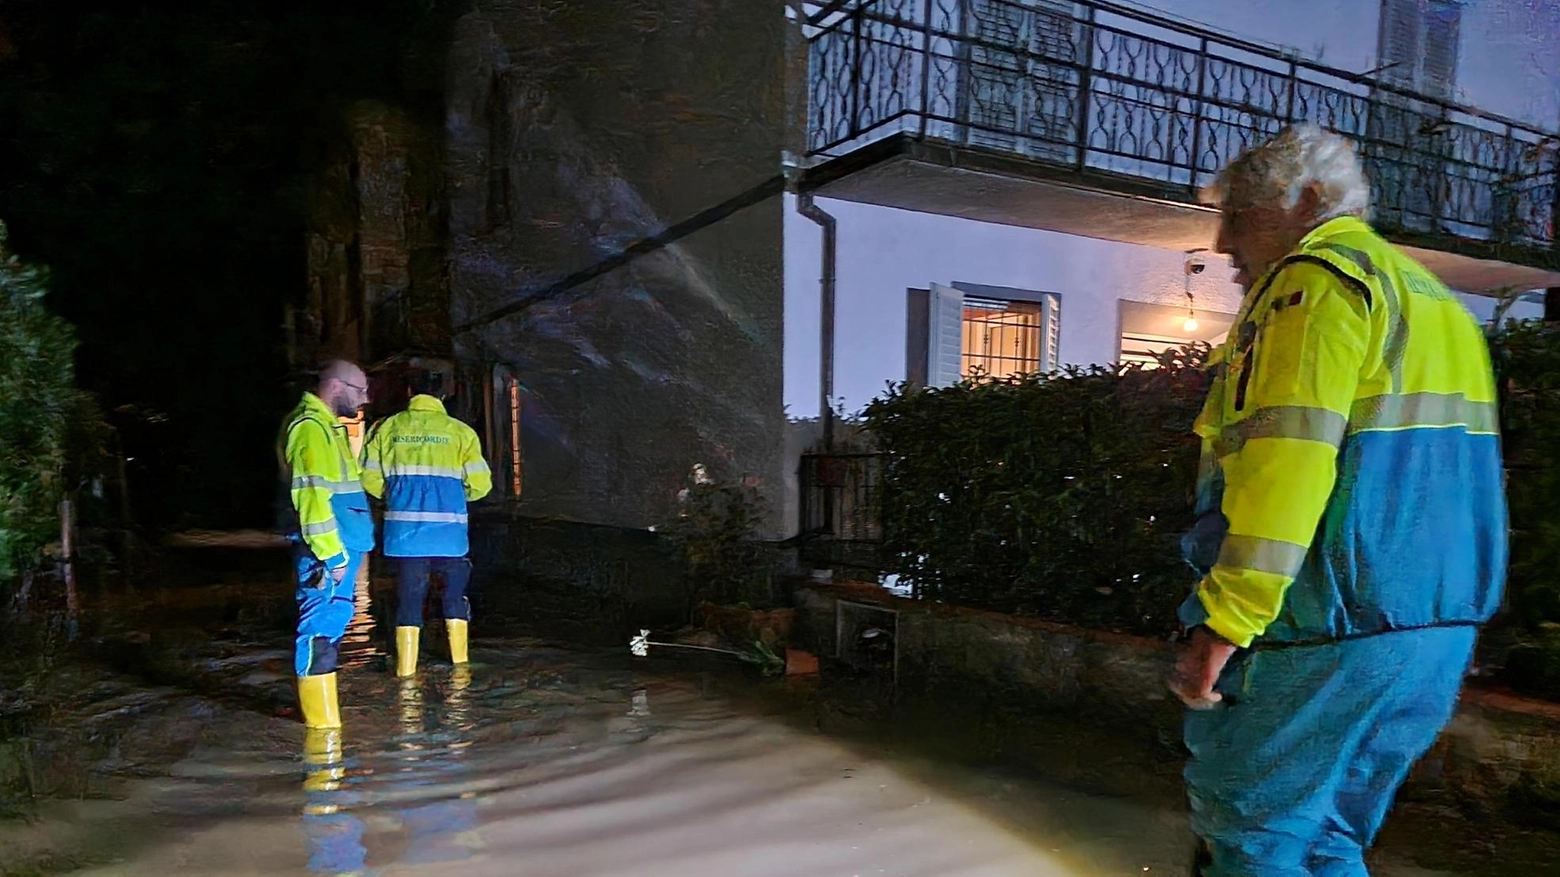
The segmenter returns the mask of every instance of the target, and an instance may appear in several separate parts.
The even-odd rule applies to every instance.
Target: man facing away
[[[374,527],[361,481],[361,470],[339,417],[353,417],[369,400],[367,380],[360,367],[338,359],[322,367],[315,390],[305,394],[286,422],[280,444],[284,477],[289,486],[293,518],[288,537],[295,547],[296,597],[299,613],[295,643],[295,668],[304,723],[312,729],[340,728],[336,672],[340,642],[354,613],[354,582],[367,552],[374,548]]]
[[[476,433],[467,425],[448,415],[438,394],[441,381],[437,375],[414,378],[408,410],[385,419],[374,428],[364,447],[364,485],[370,493],[387,501],[384,522],[384,555],[398,560],[398,603],[396,617],[397,675],[405,679],[415,674],[425,598],[432,574],[439,573],[444,581],[444,613],[452,662],[458,665],[467,664],[470,609],[465,593],[471,571],[468,555],[467,504],[489,494],[493,482]]]
[[[1483,331],[1455,296],[1427,270],[1367,226],[1369,187],[1347,140],[1303,125],[1241,156],[1222,173],[1212,193],[1222,212],[1217,248],[1230,256],[1246,293],[1229,339],[1213,354],[1211,391],[1196,427],[1204,447],[1198,487],[1199,523],[1183,544],[1202,578],[1181,614],[1190,635],[1170,686],[1189,707],[1184,735],[1191,755],[1186,771],[1194,831],[1203,842],[1201,865],[1207,877],[1367,874],[1363,861],[1401,784],[1450,719],[1480,626],[1499,606],[1505,576],[1507,522],[1494,381]]]

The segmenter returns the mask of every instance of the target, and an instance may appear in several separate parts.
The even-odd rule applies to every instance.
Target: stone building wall
[[[523,513],[631,527],[650,527],[676,514],[676,498],[694,464],[703,463],[717,481],[748,481],[768,497],[778,521],[781,446],[782,198],[769,196],[681,239],[552,296],[537,296],[564,278],[623,253],[631,244],[772,181],[780,172],[786,128],[784,7],[754,0],[607,0],[582,4],[480,1],[456,23],[445,70],[445,149],[452,318],[459,330],[455,347],[472,383],[482,381],[489,438],[507,460],[511,379],[522,411],[520,432],[524,473],[520,504]],[[519,299],[533,302],[518,313],[488,322],[483,315]]]

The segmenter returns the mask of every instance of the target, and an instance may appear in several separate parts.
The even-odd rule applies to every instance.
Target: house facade
[[[312,189],[308,297],[293,316],[290,344],[299,362],[332,352],[370,363],[387,411],[406,370],[441,371],[458,387],[453,409],[481,432],[497,477],[489,519],[552,518],[643,531],[670,519],[696,465],[716,481],[751,485],[769,506],[768,535],[786,537],[808,528],[798,471],[803,452],[828,447],[833,411],[855,412],[892,383],[948,384],[963,377],[1147,359],[1168,345],[1221,337],[1240,299],[1224,260],[1210,252],[1217,218],[1195,195],[1228,160],[1293,120],[1311,119],[1356,139],[1373,178],[1378,224],[1487,315],[1498,291],[1560,288],[1555,229],[1560,116],[1560,5],[1552,0],[1315,0],[1157,0],[1157,8],[1089,0],[833,0],[772,5],[751,0],[603,0],[584,13],[577,4],[473,0],[451,17],[435,62],[407,71],[416,99],[402,106],[360,105],[344,117],[340,152],[322,163]],[[1513,313],[1542,314],[1541,292]]]
[[[813,10],[811,171],[820,175],[815,202],[837,219],[832,406],[849,414],[901,380],[945,384],[966,376],[1142,360],[1166,346],[1221,338],[1241,299],[1225,260],[1212,252],[1212,222],[1163,202],[1187,202],[1225,161],[1290,120],[1311,119],[1357,138],[1373,181],[1378,224],[1439,270],[1481,319],[1492,315],[1497,291],[1536,290],[1509,312],[1518,318],[1542,315],[1541,289],[1555,285],[1556,131],[1560,126],[1560,4],[1517,0],[1325,0],[1301,5],[1278,0],[1160,0],[1155,7],[1032,0],[881,0]],[[786,404],[793,418],[820,413],[819,227],[793,210],[786,213]],[[958,327],[954,341],[928,333],[927,323]]]

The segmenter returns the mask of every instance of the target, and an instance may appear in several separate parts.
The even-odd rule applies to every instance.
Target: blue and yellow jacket
[[[362,471],[347,438],[345,428],[317,395],[306,393],[286,422],[279,450],[295,516],[294,535],[300,536],[313,554],[332,569],[347,565],[346,551],[366,552],[374,548],[374,529],[361,479]]]
[[[364,485],[370,493],[387,501],[384,531],[385,555],[395,557],[463,557],[468,553],[467,502],[483,498],[492,488],[491,470],[482,455],[478,437],[470,427],[447,414],[440,400],[421,394],[411,399],[407,410],[381,421],[372,431],[364,446]]]
[[[1180,615],[1188,626],[1204,624],[1236,645],[1330,641],[1396,630],[1483,623],[1500,603],[1507,562],[1507,520],[1494,381],[1484,334],[1470,313],[1434,275],[1351,216],[1325,222],[1252,287],[1227,341],[1211,356],[1212,388],[1196,426],[1204,452],[1198,482],[1200,525],[1183,544],[1204,577]]]

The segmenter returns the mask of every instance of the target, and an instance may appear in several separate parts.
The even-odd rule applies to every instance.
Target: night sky
[[[193,4],[0,3],[0,214],[21,257],[53,269],[51,304],[79,329],[78,377],[122,428],[132,455],[132,492],[143,524],[159,528],[264,526],[272,522],[275,485],[274,441],[279,420],[296,400],[285,386],[283,305],[305,295],[305,194],[310,173],[334,143],[343,106],[363,97],[397,102],[438,79],[434,4],[427,2],[333,3],[217,2]]]

